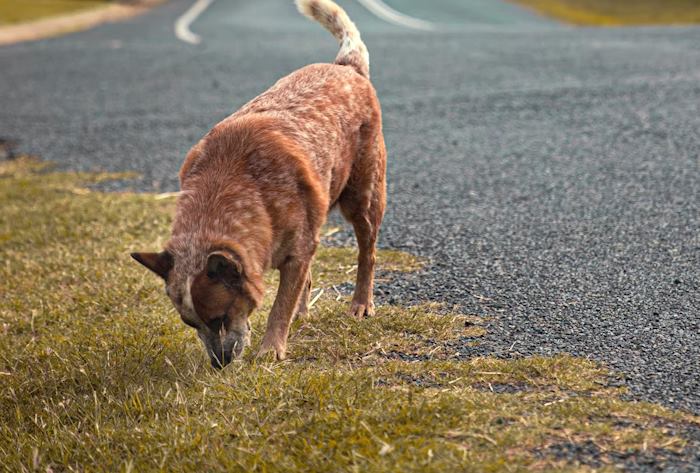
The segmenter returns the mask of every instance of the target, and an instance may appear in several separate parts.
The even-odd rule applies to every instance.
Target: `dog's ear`
[[[156,274],[166,280],[170,271],[173,267],[174,262],[171,254],[166,251],[158,253],[143,253],[141,252],[131,253],[131,257]]]
[[[227,286],[232,287],[239,286],[243,270],[241,263],[231,254],[226,251],[216,251],[209,254],[206,267],[207,275],[210,279],[220,282]]]
[[[250,262],[250,259],[244,249],[230,241],[218,241],[213,244],[207,262],[207,275],[215,280],[224,284],[229,288],[239,290],[248,297],[254,307],[258,307],[262,301],[264,294],[264,286],[262,276]]]

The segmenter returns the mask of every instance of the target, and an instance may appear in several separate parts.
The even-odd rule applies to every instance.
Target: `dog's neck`
[[[261,275],[269,265],[272,242],[272,230],[268,215],[261,201],[248,189],[241,187],[232,188],[226,185],[226,179],[220,175],[210,179],[197,179],[197,182],[187,182],[178,200],[171,240],[168,245],[175,253],[183,256],[187,254],[192,266],[199,266],[203,265],[207,255],[218,242],[227,241],[235,243],[246,255],[242,255],[252,266],[251,270]]]

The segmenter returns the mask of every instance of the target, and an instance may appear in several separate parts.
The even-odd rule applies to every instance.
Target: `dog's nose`
[[[211,356],[210,359],[212,367],[217,369],[221,369],[230,363],[232,359],[232,355],[229,351],[229,353],[223,353],[223,361],[219,356],[215,355]]]

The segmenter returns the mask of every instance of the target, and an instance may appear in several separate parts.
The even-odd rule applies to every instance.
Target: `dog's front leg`
[[[292,258],[283,264],[280,268],[280,281],[278,291],[268,319],[266,331],[259,351],[258,356],[274,351],[278,360],[284,360],[286,353],[287,339],[291,322],[301,294],[307,281],[307,276],[310,262],[310,258],[303,260]]]

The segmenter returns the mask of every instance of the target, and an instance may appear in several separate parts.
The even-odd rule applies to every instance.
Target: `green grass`
[[[3,0],[0,4],[0,26],[31,21],[48,17],[72,13],[97,7],[106,4],[110,0]]]
[[[351,471],[582,471],[587,467],[552,457],[549,446],[592,441],[601,449],[603,462],[613,462],[610,453],[683,449],[682,431],[699,419],[652,404],[622,400],[624,389],[609,385],[614,374],[593,361],[565,356],[503,360],[487,358],[458,359],[458,347],[476,343],[484,333],[484,320],[436,303],[414,307],[380,306],[375,317],[361,321],[343,316],[347,302],[333,286],[354,279],[354,249],[323,248],[314,267],[316,287],[323,289],[306,322],[295,324],[289,345],[289,359],[284,362],[256,362],[250,353],[221,371],[212,370],[193,331],[182,324],[169,303],[157,278],[129,259],[129,251],[160,247],[167,235],[174,200],[147,194],[107,194],[85,190],[85,185],[120,176],[50,172],[36,161],[21,159],[0,165],[0,471],[258,471],[262,472]],[[379,252],[380,277],[402,277],[398,272],[418,269],[423,262],[403,252]],[[259,342],[274,288],[270,288],[264,307],[253,317],[254,345]]]
[[[581,25],[603,26],[644,25],[664,25],[700,23],[700,3],[696,0],[512,0],[518,3],[533,9],[545,15],[571,23]]]

